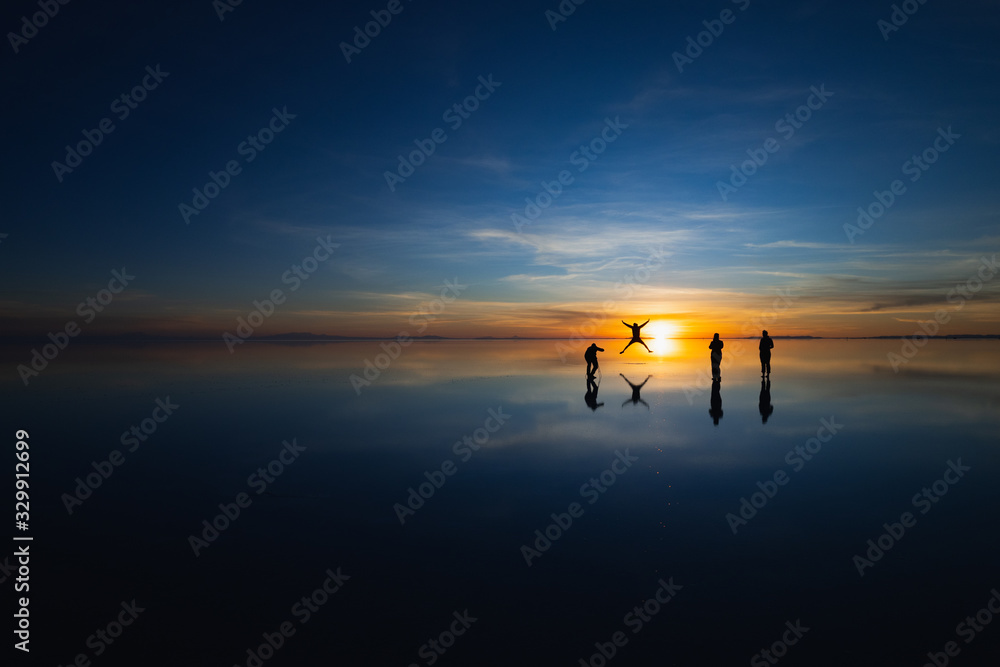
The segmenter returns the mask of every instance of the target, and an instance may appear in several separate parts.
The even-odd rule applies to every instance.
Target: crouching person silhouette
[[[587,376],[594,376],[599,367],[597,356],[598,351],[602,352],[605,350],[599,347],[595,344],[592,343],[586,350],[584,356],[587,363]]]

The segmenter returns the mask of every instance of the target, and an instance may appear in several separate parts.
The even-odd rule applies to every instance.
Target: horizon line
[[[584,340],[584,337],[522,336],[459,336],[455,337],[435,335],[419,336],[347,336],[335,334],[316,334],[309,332],[290,332],[261,336],[253,336],[243,339],[244,342],[339,342],[394,341],[403,338],[413,342],[490,340],[541,340],[564,341]],[[168,335],[148,334],[143,331],[117,334],[92,334],[80,339],[95,342],[101,341],[136,342],[202,342],[222,340],[221,334],[192,334]],[[771,335],[771,339],[822,339],[831,340],[900,339],[911,338],[916,334],[900,335],[823,335],[802,334],[798,335]],[[48,340],[48,334],[14,334],[0,336],[0,343],[7,343]],[[965,334],[927,335],[927,339],[987,339],[1000,338],[1000,333],[985,334]],[[711,340],[712,336],[671,336],[664,340]],[[631,336],[592,336],[585,340],[629,340]],[[740,340],[761,339],[760,335],[743,336],[719,336],[723,339]],[[646,340],[660,340],[648,336]]]

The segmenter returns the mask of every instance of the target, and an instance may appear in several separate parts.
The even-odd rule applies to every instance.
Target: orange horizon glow
[[[375,312],[314,309],[307,310],[279,309],[252,333],[256,338],[293,333],[365,338],[394,338],[402,334],[412,337],[479,338],[628,339],[631,333],[622,323],[650,321],[642,330],[643,340],[657,342],[659,354],[670,355],[664,340],[711,338],[717,332],[722,339],[756,337],[766,328],[772,337],[809,336],[832,338],[890,336],[909,336],[920,332],[919,323],[933,316],[922,312],[830,312],[807,300],[779,313],[766,307],[719,307],[718,312],[694,309],[663,312],[663,304],[632,303],[628,312],[607,312],[599,305],[569,303],[553,304],[454,302],[434,318],[423,320],[408,310],[394,309]],[[131,312],[99,318],[86,329],[89,335],[112,336],[135,333],[173,337],[217,338],[224,332],[235,332],[238,317],[246,318],[251,309],[205,310],[164,320],[137,308]],[[1000,331],[1000,316],[985,299],[980,302],[969,301],[961,311],[949,311],[952,319],[940,328],[938,335],[997,335]],[[60,331],[67,320],[48,317],[8,319],[5,327],[7,336],[43,336],[49,331]],[[132,304],[122,304],[123,311]]]

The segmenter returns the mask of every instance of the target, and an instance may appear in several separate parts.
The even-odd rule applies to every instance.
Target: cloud
[[[838,244],[789,240],[783,240],[763,244],[745,243],[744,247],[761,249],[774,248],[793,248],[824,249],[858,252],[856,248],[848,244]]]

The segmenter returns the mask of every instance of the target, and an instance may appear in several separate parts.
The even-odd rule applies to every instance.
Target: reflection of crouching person
[[[598,369],[599,365],[597,358],[597,352],[599,351],[603,352],[605,350],[596,346],[596,344],[591,344],[585,352],[584,357],[587,362],[587,376],[595,374]]]

